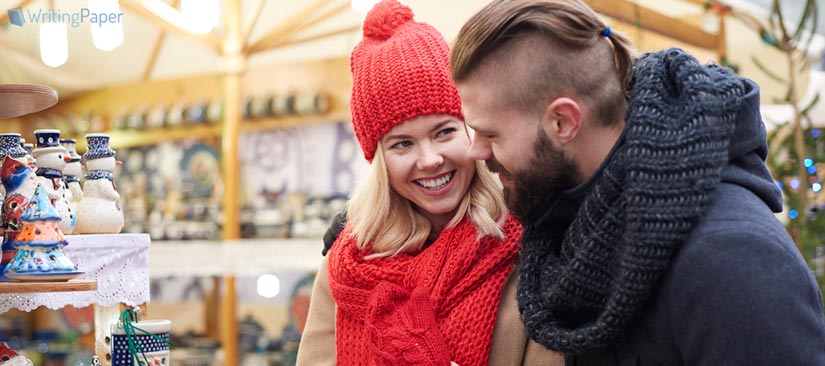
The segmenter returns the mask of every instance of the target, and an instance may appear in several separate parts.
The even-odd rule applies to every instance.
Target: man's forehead
[[[473,129],[477,129],[478,121],[479,117],[477,113],[479,112],[469,104],[463,101],[462,108],[462,113],[464,116],[465,125]]]
[[[496,127],[494,123],[490,123],[491,120],[488,118],[480,118],[472,115],[468,115],[465,111],[465,124],[472,130],[476,132],[483,133],[488,132],[492,130]]]
[[[457,88],[463,100],[467,99],[472,102],[484,102],[485,97],[489,99],[490,91],[495,85],[485,73],[479,71],[472,75],[466,80],[457,84]]]
[[[479,83],[466,83],[461,85],[458,89],[462,100],[462,109],[465,116],[469,115],[474,116],[471,118],[476,118],[486,110],[490,103],[489,93],[484,90],[485,88]]]

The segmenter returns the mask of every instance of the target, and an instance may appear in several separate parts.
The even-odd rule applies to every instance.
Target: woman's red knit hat
[[[402,122],[422,115],[435,114],[453,115],[463,120],[460,97],[451,77],[449,59],[449,47],[443,36],[434,28],[427,24],[413,21],[412,9],[393,0],[383,0],[374,6],[365,18],[363,26],[363,39],[353,50],[350,61],[353,83],[351,106],[353,127],[366,159],[371,162],[380,139],[389,130]]]

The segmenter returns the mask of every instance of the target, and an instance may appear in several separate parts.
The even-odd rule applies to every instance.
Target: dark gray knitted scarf
[[[708,205],[712,194],[720,182],[720,172],[728,160],[728,145],[734,128],[743,88],[742,82],[728,70],[714,65],[700,65],[694,58],[680,50],[672,49],[643,56],[636,61],[623,137],[601,169],[572,220],[563,224],[549,212],[539,219],[525,222],[522,253],[523,262],[518,291],[519,306],[529,336],[546,347],[570,354],[577,354],[615,344],[646,303],[669,268],[671,261]]]

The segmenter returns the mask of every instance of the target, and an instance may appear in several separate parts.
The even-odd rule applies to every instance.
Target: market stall
[[[291,318],[288,310],[302,281],[320,262],[321,235],[366,168],[349,125],[349,93],[351,86],[347,54],[359,38],[360,15],[348,1],[270,2],[262,0],[219,0],[219,22],[205,31],[192,28],[183,11],[184,1],[120,0],[118,11],[123,12],[123,43],[106,52],[93,48],[86,34],[68,29],[69,53],[63,67],[46,67],[29,45],[34,43],[32,24],[0,30],[0,84],[15,80],[37,81],[61,89],[62,102],[44,112],[0,115],[9,121],[0,125],[0,132],[18,132],[31,139],[34,129],[55,128],[78,140],[78,152],[85,151],[85,134],[105,132],[122,165],[114,172],[125,216],[124,233],[144,233],[149,258],[148,271],[134,276],[152,279],[153,313],[173,320],[172,332],[187,333],[192,344],[208,343],[210,357],[230,366],[239,364],[249,357],[248,329],[265,317],[274,319],[256,334],[269,334],[270,340],[281,339]],[[590,1],[586,1],[616,28],[628,34],[642,51],[675,46],[686,48],[703,60],[735,65],[744,73],[752,72],[751,51],[760,41],[740,20],[730,16],[731,8],[715,1]],[[453,2],[447,12],[442,1],[408,1],[418,15],[452,38],[464,20],[485,4],[473,1]],[[70,10],[84,6],[56,1],[21,0],[9,5],[13,8]],[[283,290],[269,298],[248,288],[274,276]],[[20,100],[0,99],[0,110],[25,106]],[[273,341],[261,346],[261,352],[283,346]],[[0,24],[11,22],[10,13],[0,15]],[[770,98],[772,87],[766,87],[762,98]],[[759,52],[768,59],[773,51]],[[177,288],[185,295],[171,295]]]

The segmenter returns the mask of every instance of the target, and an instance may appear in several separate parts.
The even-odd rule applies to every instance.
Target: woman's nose
[[[417,167],[421,170],[432,170],[439,167],[443,162],[444,158],[441,152],[437,149],[430,146],[422,146],[417,163]]]

